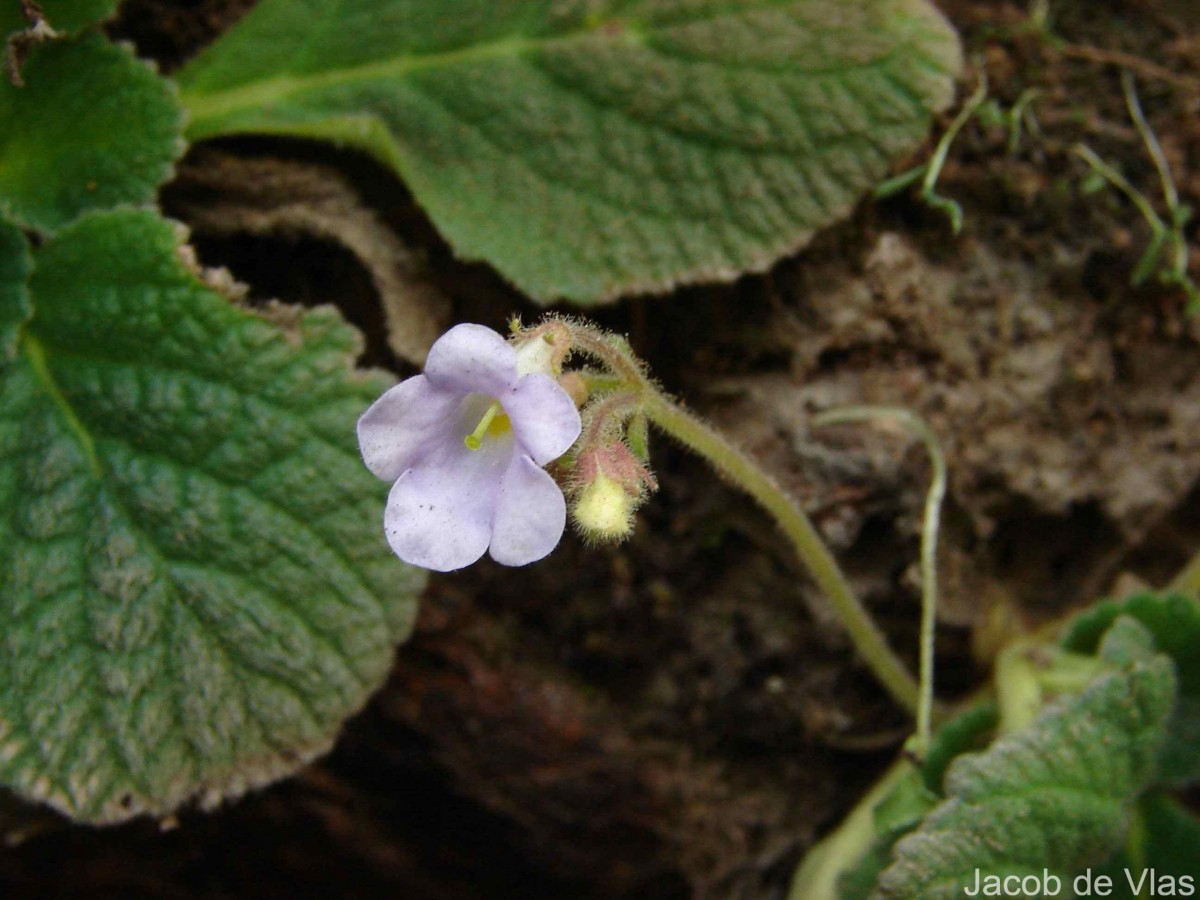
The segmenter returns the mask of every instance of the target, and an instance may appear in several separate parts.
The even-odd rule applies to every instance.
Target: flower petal
[[[523,376],[513,390],[506,392],[498,397],[510,420],[518,441],[538,465],[545,465],[565,453],[579,436],[581,429],[580,415],[569,395],[554,379],[544,374],[535,373]]]
[[[390,493],[384,518],[385,532],[390,545],[400,558],[412,564],[440,571],[451,571],[471,564],[483,555],[493,535],[493,524],[500,486],[514,455],[512,435],[487,442],[480,450],[469,450],[456,435],[448,433],[417,466],[401,475]]]
[[[424,370],[426,376],[436,387],[461,393],[481,393],[496,397],[512,388],[516,381],[516,351],[498,333],[481,325],[466,323],[455,326],[435,342],[429,351]]]
[[[422,374],[405,380],[385,392],[358,420],[357,431],[360,448],[366,466],[379,478],[392,481],[417,462],[431,443],[439,442],[463,397],[458,394],[437,388]]]
[[[551,552],[560,540],[565,526],[566,506],[562,492],[554,480],[525,454],[517,453],[502,480],[496,504],[489,555],[503,565],[521,566],[543,558]]]

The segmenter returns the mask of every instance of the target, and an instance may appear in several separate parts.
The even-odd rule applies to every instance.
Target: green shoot
[[[1187,296],[1189,314],[1200,312],[1200,292],[1188,274],[1188,245],[1184,229],[1192,214],[1190,207],[1181,203],[1166,158],[1157,139],[1145,118],[1138,99],[1131,74],[1126,69],[1122,74],[1122,85],[1130,114],[1158,173],[1168,217],[1166,222],[1156,211],[1151,201],[1117,170],[1084,144],[1076,144],[1071,150],[1089,165],[1094,173],[1123,193],[1136,207],[1151,230],[1150,242],[1132,271],[1130,281],[1134,287],[1141,284],[1154,274],[1161,283],[1178,286]],[[1165,250],[1168,257],[1162,259]]]
[[[1009,156],[1015,155],[1019,148],[1022,135],[1022,129],[1023,123],[1035,137],[1040,136],[1040,128],[1033,113],[1032,104],[1040,98],[1043,93],[1040,89],[1028,88],[1021,93],[1007,114],[1009,129],[1009,136],[1006,149]]]
[[[945,213],[950,221],[952,233],[957,234],[961,231],[963,216],[961,206],[955,201],[936,193],[936,184],[953,142],[967,122],[981,109],[987,96],[988,86],[985,68],[979,64],[980,79],[977,87],[939,140],[932,156],[928,162],[885,181],[875,189],[874,196],[881,199],[892,196],[917,182],[921,181],[920,199],[928,205]]]

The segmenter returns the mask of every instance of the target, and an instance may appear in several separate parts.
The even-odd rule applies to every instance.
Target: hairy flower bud
[[[584,487],[577,496],[573,510],[573,520],[585,537],[599,541],[618,541],[628,537],[632,530],[632,517],[635,501],[619,484],[600,473],[595,480]]]
[[[573,498],[572,517],[577,527],[586,538],[598,541],[620,541],[631,535],[633,514],[649,492],[657,489],[657,483],[649,471],[620,440],[602,446],[583,449],[576,457],[573,475]]]

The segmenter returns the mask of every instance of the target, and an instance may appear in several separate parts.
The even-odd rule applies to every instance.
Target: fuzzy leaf
[[[88,822],[115,822],[141,812],[164,814],[192,799],[208,804],[287,774],[329,747],[342,720],[358,709],[388,671],[393,644],[408,633],[422,576],[393,559],[380,529],[381,486],[361,465],[353,438],[355,417],[385,384],[350,371],[359,338],[331,309],[314,310],[277,325],[233,305],[200,281],[182,259],[175,229],[152,212],[125,210],[87,214],[39,248],[30,285],[34,314],[21,333],[19,355],[0,375],[0,679],[0,779],[22,795]]]
[[[1172,716],[1170,732],[1160,760],[1159,778],[1165,783],[1177,787],[1200,781],[1200,606],[1192,598],[1179,594],[1173,595],[1137,594],[1119,601],[1108,601],[1096,605],[1074,619],[1062,641],[1066,648],[1079,653],[1093,653],[1101,643],[1102,637],[1121,616],[1129,617],[1141,623],[1153,637],[1156,649],[1170,656],[1176,667],[1179,684],[1179,696]]]
[[[927,789],[942,795],[944,791],[944,782],[947,769],[957,757],[969,751],[981,749],[992,738],[999,719],[998,710],[993,702],[987,701],[969,707],[951,719],[943,723],[934,734],[920,771]]]
[[[881,876],[874,897],[902,900],[962,897],[965,888],[975,884],[976,875],[1041,875],[1044,868],[1064,879],[1081,866],[1100,864],[1119,848],[1128,828],[1129,809],[1153,773],[1174,698],[1175,682],[1171,661],[1162,655],[1097,677],[1081,692],[1049,707],[1030,728],[999,739],[986,751],[959,757],[946,774],[946,800],[927,817],[918,829],[896,844],[895,861]]]
[[[152,201],[157,187],[169,177],[173,161],[182,153],[182,114],[172,86],[134,56],[129,48],[111,44],[98,34],[86,34],[76,39],[51,41],[34,47],[22,69],[25,86],[18,87],[0,78],[0,209],[26,227],[52,231],[87,210]]]
[[[858,198],[927,133],[931,113],[948,105],[961,62],[957,36],[925,0],[362,0],[265,0],[179,74],[193,139],[253,131],[327,139],[371,153],[401,175],[454,249],[464,258],[485,260],[535,299],[595,303],[629,292],[665,291],[680,283],[727,279],[762,269],[805,244],[816,230],[847,215]]]

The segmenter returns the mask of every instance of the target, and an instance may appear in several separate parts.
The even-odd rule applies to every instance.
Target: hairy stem
[[[788,538],[813,579],[829,598],[859,653],[884,687],[905,710],[914,715],[920,706],[918,685],[903,663],[894,653],[876,624],[854,594],[832,555],[803,511],[787,496],[779,485],[745,454],[698,418],[671,402],[643,378],[645,416],[656,426],[705,458],[730,480],[751,495],[774,519]]]
[[[920,554],[922,609],[920,632],[920,690],[916,734],[912,749],[918,759],[923,759],[931,741],[933,709],[935,629],[938,593],[936,560],[941,508],[946,491],[947,475],[945,460],[936,435],[925,421],[907,409],[891,407],[856,406],[832,410],[814,417],[813,424],[818,427],[840,423],[894,421],[902,425],[921,440],[930,459],[931,477],[924,508]]]

